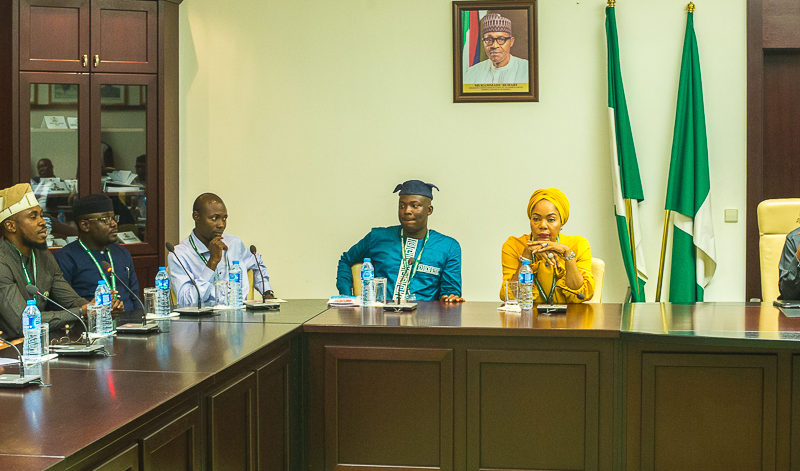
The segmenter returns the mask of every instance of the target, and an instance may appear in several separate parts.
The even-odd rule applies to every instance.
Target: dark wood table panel
[[[0,454],[0,469],[4,470],[25,471],[39,471],[59,462],[63,459],[63,457],[41,456],[13,455],[4,455]]]
[[[113,355],[108,357],[98,356],[87,357],[77,356],[61,356],[46,363],[50,369],[68,368],[126,371],[201,372],[207,376],[222,370],[299,329],[299,325],[285,324],[262,324],[199,322],[176,322],[163,321],[170,331],[144,335],[120,335],[114,338],[98,339]],[[4,349],[0,355],[7,357],[13,356],[9,349]]]
[[[241,323],[279,323],[302,324],[327,309],[327,300],[317,299],[293,299],[281,304],[280,309],[276,311],[228,310],[216,311],[212,314],[201,316],[181,316],[173,320],[183,322],[218,322]]]
[[[331,308],[305,323],[303,329],[307,332],[346,333],[375,333],[445,335],[476,335],[602,337],[618,338],[622,306],[617,304],[583,304],[571,305],[566,313],[547,315],[531,312],[515,313],[496,310],[500,303],[488,302],[470,302],[462,304],[448,304],[431,301],[420,302],[417,311],[405,313],[386,312],[381,308]]]
[[[788,342],[774,342],[773,345],[779,348],[781,344],[794,348],[794,342],[800,340],[800,318],[789,318],[777,308],[768,303],[743,304],[739,303],[702,303],[694,305],[683,305],[663,303],[645,303],[624,306],[621,324],[622,333],[645,334],[672,337],[695,337],[699,340],[718,339],[739,339],[751,341],[752,346],[760,343],[755,341],[784,341]]]
[[[199,373],[179,373],[119,371],[98,368],[86,369],[73,369],[53,368],[46,364],[42,368],[42,377],[51,387],[32,387],[21,390],[0,390],[0,401],[3,405],[4,432],[0,441],[0,453],[23,455],[70,456],[92,443],[103,438],[201,382],[206,375]],[[17,367],[0,368],[0,374],[16,373]]]

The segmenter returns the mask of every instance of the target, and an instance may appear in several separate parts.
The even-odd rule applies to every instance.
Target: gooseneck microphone
[[[199,288],[197,284],[178,256],[173,249],[175,249],[173,244],[167,241],[166,247],[169,252],[174,255],[179,264],[184,270],[195,289],[198,297],[197,306],[198,311],[202,310],[202,303],[201,296]]]
[[[576,295],[577,298],[581,300],[585,300],[587,298],[584,294],[577,291],[564,286],[557,285],[557,287],[563,290],[573,294]]]
[[[101,261],[100,264],[104,271],[109,274],[113,275],[128,291],[138,302],[142,308],[142,326],[145,327],[147,326],[146,317],[146,309],[142,301],[139,297],[116,273],[113,269],[111,265],[106,261]]]
[[[262,283],[262,302],[266,302],[266,293],[265,295],[266,287],[265,281],[257,256],[257,250],[255,245],[250,245],[249,249],[255,259],[258,269]]]
[[[13,348],[17,354],[20,365],[19,370],[19,378],[24,378],[25,376],[24,363],[21,352],[19,350],[14,344],[4,339],[0,338],[0,342],[9,346]]]
[[[87,325],[81,317],[58,303],[44,294],[40,292],[38,288],[35,285],[29,284],[26,287],[27,292],[32,296],[36,296],[37,295],[53,304],[74,317],[81,323],[84,329],[85,334],[86,338],[86,347],[90,347],[92,345],[92,341],[89,337],[89,330]]]
[[[0,342],[9,346],[12,347],[17,354],[19,363],[19,376],[13,375],[0,375],[0,387],[5,388],[20,388],[32,384],[37,384],[42,385],[41,376],[37,375],[25,375],[25,363],[20,351],[14,344],[4,339],[0,338]]]

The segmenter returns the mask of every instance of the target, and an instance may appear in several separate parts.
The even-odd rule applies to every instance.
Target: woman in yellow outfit
[[[518,275],[523,259],[531,260],[531,266],[534,276],[533,303],[579,303],[591,299],[594,293],[594,279],[591,272],[591,255],[589,243],[584,237],[561,234],[562,227],[569,219],[569,202],[563,192],[557,188],[537,189],[532,195],[528,203],[527,212],[530,221],[531,233],[516,237],[512,236],[503,244],[502,253],[503,283],[500,290],[500,299],[506,299],[506,283],[518,279]],[[509,298],[514,296],[509,290]]]

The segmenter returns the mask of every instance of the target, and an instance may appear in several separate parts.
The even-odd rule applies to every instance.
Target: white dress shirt
[[[228,269],[233,266],[233,261],[238,260],[242,270],[242,299],[247,299],[250,287],[247,271],[253,269],[255,289],[262,293],[266,290],[270,290],[269,277],[267,269],[259,253],[255,258],[245,246],[239,237],[225,233],[221,238],[228,248],[223,254],[223,258],[218,264],[215,271],[208,268],[200,255],[207,260],[210,258],[210,251],[197,237],[192,230],[189,236],[176,246],[174,252],[168,255],[168,262],[171,288],[175,294],[178,307],[191,306],[197,305],[197,292],[191,282],[189,276],[197,283],[203,306],[212,306],[218,304],[215,294],[215,280],[228,281]],[[178,256],[183,264],[190,273],[188,274],[174,258]],[[257,264],[261,267],[264,278],[263,287]],[[197,252],[191,245],[189,238],[193,239]]]

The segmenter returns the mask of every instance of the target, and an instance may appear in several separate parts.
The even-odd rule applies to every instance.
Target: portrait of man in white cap
[[[465,72],[463,78],[463,84],[506,83],[529,83],[529,61],[512,55],[511,51],[516,41],[512,31],[512,21],[498,13],[488,13],[480,20],[480,41],[488,58],[468,68]]]

